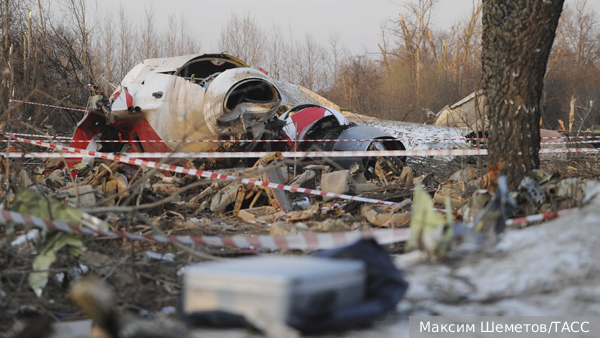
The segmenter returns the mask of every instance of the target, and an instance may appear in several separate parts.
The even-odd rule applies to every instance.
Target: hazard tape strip
[[[380,245],[398,243],[407,241],[410,235],[410,230],[406,228],[384,229],[379,229],[368,231],[339,232],[327,233],[315,233],[298,235],[276,236],[259,235],[255,236],[170,236],[135,234],[123,232],[94,230],[86,227],[71,226],[63,222],[51,221],[32,216],[22,214],[7,210],[0,209],[0,223],[4,224],[9,221],[32,226],[86,235],[96,235],[114,238],[124,238],[132,240],[148,241],[164,243],[196,244],[223,247],[281,249],[326,249],[348,245],[362,238],[374,238]],[[562,216],[579,211],[579,207],[560,211],[506,220],[506,226],[544,220]]]
[[[600,140],[588,140],[580,141],[576,140],[564,139],[564,141],[560,141],[556,142],[555,141],[549,142],[548,141],[539,143],[542,145],[553,144],[559,144],[578,143],[585,144],[596,143],[600,143]]]
[[[539,153],[541,154],[562,153],[587,153],[594,154],[599,152],[600,150],[593,148],[543,148],[545,149],[540,149]]]
[[[74,141],[78,142],[111,143],[180,143],[286,143],[291,141],[289,140],[220,140],[202,140],[88,140]],[[365,138],[367,139],[314,139],[302,140],[298,142],[373,142],[396,141],[404,142],[419,141],[477,141],[475,140],[485,141],[489,139],[465,138],[436,138],[414,139],[392,138],[385,138],[371,139]],[[595,143],[600,142],[600,140],[596,141],[571,141],[578,139],[598,139],[600,136],[581,136],[577,137],[543,137],[542,140],[564,140],[560,142],[552,142],[542,141],[543,144],[558,144],[568,142],[591,143]],[[43,135],[39,135],[39,137],[44,137]],[[29,135],[21,135],[25,137]],[[71,138],[63,138],[66,139],[73,139]]]
[[[166,236],[137,234],[122,232],[93,230],[89,228],[72,226],[62,222],[51,221],[2,209],[0,213],[0,223],[11,221],[41,228],[45,228],[86,235],[96,235],[114,238],[126,238],[132,240],[148,241],[164,243],[176,243],[192,245],[197,244],[224,247],[280,249],[328,249],[351,244],[362,238],[373,238],[381,245],[408,241],[409,236],[409,229],[404,228],[388,229],[380,229],[369,231],[365,231],[322,233],[315,233],[299,235],[277,236],[204,236],[193,237],[187,236]]]
[[[54,137],[52,138],[69,140],[73,142],[107,143],[283,143],[292,142],[289,140],[74,140],[71,138]],[[461,140],[459,139],[406,139],[384,138],[382,139],[314,139],[298,141],[299,143],[306,142],[374,142],[397,141],[450,141]],[[49,136],[40,135],[18,134],[14,134],[18,136],[30,136],[42,138],[48,138]]]
[[[526,223],[540,221],[559,217],[576,212],[580,210],[580,208],[572,208],[570,209],[561,210],[556,212],[551,212],[540,214],[532,215],[524,217],[506,220],[506,225],[509,226]]]
[[[71,137],[57,136],[38,134],[33,134],[15,133],[6,134],[8,135],[15,136],[32,137],[48,139],[59,140],[72,140],[72,138]],[[7,142],[7,140],[2,140],[2,142]],[[15,142],[14,140],[10,142]]]
[[[156,143],[164,142],[165,143],[281,143],[294,142],[290,140],[244,140],[229,140],[226,139],[222,140],[122,140],[124,141],[116,140],[85,140],[79,141],[75,140],[75,142],[85,142],[108,143],[135,143],[139,142]],[[370,139],[316,139],[298,140],[299,143],[308,142],[373,142],[396,141],[406,142],[407,141],[448,141],[471,140],[477,140],[475,139],[454,138],[450,139],[409,139],[387,138]]]
[[[562,139],[566,141],[570,140],[571,139],[596,139],[600,138],[600,135],[594,135],[590,136],[568,136],[548,137],[544,137],[540,138],[543,140],[547,140]]]
[[[46,135],[40,134],[33,134],[11,133],[12,135],[17,136],[64,140],[69,140],[73,142],[108,143],[286,143],[290,140],[74,140],[70,137]],[[445,141],[478,140],[475,138],[457,138],[435,139],[412,139],[390,138],[383,138],[381,139],[319,139],[303,140],[299,142],[367,142],[365,141],[373,142],[396,141],[406,142],[407,141]],[[600,138],[600,136],[580,136],[578,137],[563,138],[559,137],[545,137],[541,139],[561,139],[564,141],[556,142],[541,142],[541,144],[563,144],[568,142],[587,143],[600,143],[600,140],[596,141],[592,140],[588,141],[571,141],[574,139],[595,139]],[[474,143],[468,146],[476,146]],[[6,140],[1,140],[0,142],[6,142]]]
[[[281,152],[282,157],[287,158],[321,158],[326,157],[333,158],[356,157],[423,156],[447,156],[488,155],[485,149],[480,150],[446,149],[438,149],[436,150],[398,151],[335,151],[291,152]],[[171,153],[159,152],[147,153],[129,153],[125,154],[126,158],[135,159],[158,159],[171,158],[175,159],[188,158],[261,158],[274,152],[189,152],[191,153],[182,152]],[[69,158],[102,157],[107,153],[98,153],[94,155],[83,153],[52,153],[38,152],[24,153],[10,152],[7,157],[12,158]],[[6,157],[6,153],[0,153],[0,156]]]
[[[8,154],[9,158],[73,158],[98,157],[110,159],[117,158],[122,158],[124,162],[140,165],[146,165],[143,164],[128,162],[134,159],[155,159],[174,158],[172,159],[189,158],[258,158],[266,156],[274,152],[184,152],[166,153],[162,152],[134,153],[128,153],[124,156],[108,153],[94,152],[83,150],[78,148],[66,147],[55,144],[50,144],[38,141],[29,140],[25,142],[65,151],[73,153],[47,153],[43,152],[21,153],[12,152]],[[300,152],[280,152],[284,158],[318,158],[379,157],[402,156],[477,156],[488,155],[488,149],[439,149],[435,150],[401,150],[379,151],[322,151]],[[547,149],[540,149],[539,154],[570,153],[598,154],[600,150],[592,148],[551,148]],[[176,169],[170,169],[160,168],[164,170],[176,171]],[[0,153],[0,156],[7,156],[5,153]]]
[[[70,140],[74,142],[109,143],[284,143],[291,142],[288,140],[203,140],[117,140],[74,140],[70,137],[56,136],[36,134],[24,134],[14,133],[13,135],[18,136],[42,138],[48,138],[64,140]],[[412,139],[390,138],[368,139],[317,139],[303,140],[298,142],[374,142],[397,141],[403,142],[412,141],[453,141],[478,140],[474,138],[456,138],[434,139]],[[600,136],[580,136],[578,137],[563,138],[559,137],[545,137],[541,139],[548,140],[560,139],[564,141],[555,142],[547,141],[542,141],[541,144],[561,144],[569,142],[586,143],[599,143],[600,140],[573,141],[579,139],[598,139]],[[473,143],[471,146],[475,146]]]
[[[54,105],[37,103],[28,101],[17,100],[13,99],[9,99],[9,102],[15,102],[33,105],[48,107],[53,108],[68,110],[84,112],[88,112],[88,110],[84,109],[73,108],[67,107],[58,106]]]
[[[223,180],[240,182],[241,183],[290,191],[330,197],[376,204],[391,205],[396,205],[399,203],[374,199],[322,191],[297,187],[292,186],[249,179],[195,169],[192,169],[174,165],[160,164],[155,162],[107,153],[101,153],[70,147],[63,146],[44,142],[12,137],[21,141],[45,147],[74,153],[117,161],[130,164],[143,166],[178,173],[193,175],[208,178]]]
[[[299,140],[300,143],[305,142],[370,142],[397,141],[403,142],[422,141],[422,142],[429,141],[487,141],[487,138],[443,138],[411,138],[407,139],[399,138],[383,138],[371,139],[365,138],[367,139],[311,139]],[[289,140],[229,140],[226,139],[222,140],[142,140],[89,140],[89,142],[115,143],[136,142],[141,142],[156,143],[160,142],[171,143],[286,143],[291,141]],[[574,136],[572,137],[542,137],[541,140],[557,140],[561,139],[565,142],[575,139],[598,139],[600,136]],[[600,141],[589,141],[585,142],[581,141],[578,143],[589,143],[600,142]],[[547,142],[543,141],[540,143],[564,143],[562,142]]]

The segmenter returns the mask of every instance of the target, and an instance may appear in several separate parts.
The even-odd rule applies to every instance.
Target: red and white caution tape
[[[107,143],[286,143],[290,140],[240,140],[236,139],[232,140],[210,140],[206,139],[196,140],[74,140],[70,137],[45,135],[41,134],[24,134],[14,133],[13,135],[26,137],[47,138],[66,140],[72,140],[76,142]],[[411,139],[391,138],[369,139],[313,139],[298,141],[301,142],[372,142],[397,141],[403,142],[410,141],[449,141],[472,140],[478,140],[473,138],[430,139]],[[600,143],[599,136],[581,136],[577,137],[564,138],[560,137],[545,137],[541,139],[559,139],[564,140],[555,142],[551,141],[542,141],[541,144],[561,144],[569,142],[586,143]],[[574,141],[578,139],[593,139],[586,141]],[[476,146],[474,143],[469,146]]]
[[[555,148],[557,149],[550,148],[546,148],[544,149],[540,149],[539,153],[541,154],[558,153],[587,153],[594,154],[599,152],[599,150],[594,148]]]
[[[88,142],[105,143],[135,143],[139,142],[156,143],[162,142],[167,143],[283,143],[292,142],[289,140],[261,140],[263,139],[255,140],[230,140],[224,139],[222,140],[122,140],[124,141],[116,140],[91,140]],[[395,141],[412,141],[417,139],[405,139],[389,138],[370,139],[315,139],[299,140],[298,143],[309,142],[372,142]],[[425,140],[432,141],[434,140],[439,141],[442,139],[418,139],[420,142]],[[458,139],[443,139],[444,140],[460,140]]]
[[[580,210],[580,208],[570,208],[572,209],[567,209],[554,212],[550,212],[546,213],[527,216],[519,218],[510,219],[506,221],[506,226],[511,226],[516,224],[520,224],[545,220],[559,217],[576,212]]]
[[[5,135],[8,135],[15,136],[32,137],[48,139],[59,140],[72,140],[72,138],[71,137],[57,136],[38,134],[33,134],[13,133],[9,133]],[[2,142],[6,142],[8,140],[2,140]],[[10,142],[14,142],[16,141],[12,141]]]
[[[596,139],[600,138],[600,135],[592,135],[590,136],[568,136],[548,137],[543,137],[540,139],[545,140],[561,139],[567,141],[568,141],[572,139]]]
[[[474,148],[478,146],[477,145],[471,144],[466,144],[462,147],[454,146],[447,147],[431,148],[427,149],[430,150],[435,150],[452,149],[463,149],[463,147],[468,147]]]
[[[440,149],[436,150],[396,151],[322,151],[300,152],[280,152],[284,158],[320,158],[327,157],[332,158],[355,157],[403,156],[449,156],[488,155],[485,149],[479,150],[455,149],[457,150],[445,149]],[[128,153],[124,155],[128,158],[135,159],[157,159],[172,158],[174,159],[185,158],[258,158],[266,156],[274,152],[177,152],[173,153],[155,152],[149,153]],[[8,155],[11,158],[72,158],[95,157],[104,157],[107,153],[95,153],[99,155],[92,155],[84,153],[46,153],[42,152],[22,153],[17,153],[13,152]],[[7,156],[3,152],[0,156]]]
[[[586,144],[600,143],[600,140],[579,141],[575,140],[571,140],[565,139],[564,141],[552,142],[543,142],[539,143],[542,145],[555,144],[565,144],[569,143]]]
[[[11,158],[71,158],[98,157],[112,159],[111,157],[120,158],[133,161],[133,159],[155,159],[174,158],[172,159],[189,158],[258,158],[266,156],[273,152],[183,152],[165,153],[161,152],[145,153],[128,153],[124,156],[107,153],[86,151],[78,148],[66,147],[55,144],[48,144],[40,141],[26,140],[25,142],[66,151],[72,153],[46,153],[42,152],[22,153],[18,153],[12,152],[7,155]],[[488,149],[438,149],[434,150],[401,150],[379,151],[322,151],[300,152],[280,152],[284,158],[318,158],[379,157],[402,156],[473,156],[488,155]],[[592,148],[551,148],[547,149],[540,149],[539,154],[568,153],[582,153],[597,154],[600,150]],[[0,156],[6,157],[6,153],[0,153]],[[132,163],[131,164],[143,165],[145,164]],[[165,170],[176,171],[169,169],[160,168]]]
[[[364,231],[324,233],[315,233],[298,235],[278,236],[200,236],[196,237],[184,236],[170,236],[148,235],[120,232],[93,230],[89,228],[72,226],[62,222],[51,221],[2,209],[0,213],[0,223],[11,221],[32,226],[88,235],[96,235],[115,238],[126,238],[131,240],[150,241],[164,243],[177,243],[193,245],[228,246],[242,248],[293,249],[328,249],[351,244],[362,238],[373,238],[381,245],[408,241],[409,236],[409,229],[404,228],[398,229],[381,229],[370,231]]]
[[[108,143],[284,143],[291,142],[288,140],[275,139],[273,140],[237,140],[214,140],[202,139],[200,140],[80,140],[82,141],[75,140],[75,142]],[[410,141],[446,141],[469,140],[477,140],[472,138],[466,139],[411,139],[389,138],[370,139],[311,139],[299,141],[300,143],[307,142],[374,142],[397,141],[403,142]],[[588,143],[600,143],[600,140],[576,141],[572,138],[568,139],[564,137],[563,141],[542,141],[541,144],[563,144],[567,142]],[[470,146],[476,146],[476,144],[467,144]],[[59,138],[64,139],[72,140],[72,138]],[[31,135],[34,136],[45,137],[41,135]],[[28,135],[20,135],[23,136],[30,136]]]
[[[110,143],[184,143],[284,143],[291,142],[288,140],[240,140],[236,139],[232,140],[213,140],[204,139],[200,140],[81,140],[81,142]],[[367,139],[314,139],[302,140],[298,142],[373,142],[396,141],[404,142],[415,141],[421,141],[425,142],[436,141],[474,141],[478,138],[453,138],[415,139],[387,138],[371,139],[365,138]],[[590,143],[596,143],[600,141],[572,141],[579,139],[598,139],[600,136],[574,136],[572,137],[543,137],[542,140],[564,140],[560,142],[552,142],[542,141],[543,144],[558,144],[567,142]],[[28,136],[47,137],[42,135],[20,135],[23,136]],[[488,139],[478,139],[483,141]],[[63,138],[66,139],[73,139],[71,138]],[[472,146],[477,146],[473,144]]]
[[[45,147],[74,153],[117,161],[125,163],[174,172],[221,180],[234,181],[247,184],[297,192],[343,199],[352,200],[369,203],[389,205],[397,205],[398,203],[342,194],[335,193],[303,188],[280,184],[255,180],[210,172],[196,169],[192,169],[174,165],[160,164],[155,162],[107,153],[94,152],[76,148],[63,146],[44,142],[19,138],[14,138],[21,141]]]
[[[0,209],[0,224],[9,221],[32,226],[88,235],[96,235],[114,238],[124,238],[132,240],[148,241],[164,243],[178,243],[195,245],[226,246],[242,248],[293,249],[326,249],[348,245],[362,238],[373,238],[382,245],[408,241],[410,230],[406,228],[386,229],[380,229],[369,231],[364,231],[324,233],[315,233],[298,235],[278,236],[182,236],[171,236],[149,235],[112,231],[103,231],[82,227],[71,226],[66,223],[46,220],[36,217]],[[562,216],[578,211],[579,207],[559,211],[507,220],[506,225],[510,226],[523,223],[539,221]]]
[[[17,100],[13,99],[9,99],[9,102],[15,102],[33,105],[48,107],[53,108],[61,109],[66,110],[79,111],[84,112],[88,112],[88,110],[86,109],[82,109],[67,107],[58,106],[54,105],[44,104],[27,101]]]
[[[8,152],[8,158],[89,158],[95,156],[89,156],[80,154],[66,153],[57,153],[35,152],[26,153],[12,152]],[[6,153],[0,153],[0,157],[7,157]]]

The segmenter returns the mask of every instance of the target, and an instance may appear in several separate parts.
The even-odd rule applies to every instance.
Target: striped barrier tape
[[[278,140],[228,140],[224,139],[224,140],[154,140],[122,140],[124,141],[117,140],[89,140],[89,142],[116,143],[122,142],[135,143],[139,142],[156,143],[164,142],[165,143],[282,143],[293,142],[293,141],[284,139]],[[404,142],[409,141],[447,141],[470,140],[477,140],[475,139],[454,138],[450,139],[409,139],[387,138],[370,139],[366,138],[367,139],[315,139],[299,140],[298,143],[309,142],[373,142],[396,141]]]
[[[540,138],[543,140],[547,140],[562,139],[567,141],[571,139],[596,139],[600,138],[600,135],[593,135],[591,136],[568,136],[548,137],[544,137]]]
[[[65,151],[72,153],[47,153],[43,152],[21,153],[12,152],[8,154],[8,158],[73,158],[96,157],[111,159],[110,157],[121,158],[127,163],[141,165],[147,165],[129,162],[127,161],[135,159],[194,158],[261,158],[274,152],[182,152],[166,153],[162,152],[144,153],[128,153],[125,155],[117,155],[109,153],[95,152],[87,151],[82,149],[62,146],[55,144],[49,144],[38,141],[28,140],[23,142],[25,142]],[[373,157],[408,156],[476,156],[488,155],[488,149],[439,149],[435,150],[400,150],[378,151],[321,151],[299,152],[280,152],[284,158],[322,158]],[[551,148],[547,149],[540,149],[539,154],[568,153],[582,153],[597,154],[600,150],[592,148]],[[0,153],[0,156],[6,157],[6,153]],[[162,169],[174,171],[176,169],[166,169]]]
[[[28,134],[12,133],[12,135],[18,136],[42,138],[48,138],[64,140],[70,140],[76,142],[107,143],[286,143],[290,140],[236,140],[210,140],[206,139],[198,140],[75,140],[71,137],[45,135],[41,134]],[[366,142],[373,142],[396,141],[404,142],[411,141],[455,141],[478,140],[475,138],[457,138],[419,139],[386,138],[372,139],[313,139],[298,141],[301,142]],[[542,141],[541,144],[559,144],[568,142],[587,143],[598,143],[600,140],[576,141],[572,141],[579,139],[598,139],[600,136],[581,136],[577,137],[543,137],[542,140],[564,140],[559,142],[554,142]],[[489,139],[478,139],[482,141]]]
[[[563,140],[565,141],[548,141],[539,143],[542,145],[555,144],[565,144],[569,143],[586,144],[600,143],[600,140],[587,140],[581,141],[566,139]]]
[[[68,140],[74,142],[107,143],[286,143],[291,141],[289,140],[73,140],[72,138],[62,137],[56,137],[40,135],[20,134],[13,134],[17,136],[29,136],[41,138],[52,138],[64,140]],[[385,138],[381,138],[379,139],[314,139],[298,141],[299,143],[306,142],[370,142],[401,141],[447,141],[451,140],[454,141],[460,139],[407,139]]]
[[[328,249],[348,245],[362,238],[373,238],[381,245],[403,242],[407,241],[410,235],[410,230],[406,228],[380,229],[365,231],[322,233],[314,233],[297,235],[277,236],[260,235],[256,236],[170,236],[135,234],[123,232],[94,230],[87,227],[81,227],[71,226],[66,223],[46,220],[36,217],[22,214],[7,210],[0,209],[0,223],[4,224],[9,221],[41,228],[45,228],[85,235],[95,235],[113,238],[124,238],[132,240],[148,241],[164,243],[176,243],[192,245],[206,245],[224,247],[280,249]],[[530,222],[539,221],[562,216],[578,211],[581,208],[574,208],[553,212],[506,220],[506,226]]]
[[[89,142],[104,143],[124,143],[128,142],[132,143],[136,143],[140,142],[145,143],[159,143],[163,142],[168,143],[286,143],[291,141],[289,140],[225,140],[210,140],[205,139],[201,140],[89,140]],[[370,139],[366,138],[364,139],[312,139],[302,140],[298,142],[372,142],[395,141],[405,142],[418,141],[478,141],[476,140],[485,141],[490,139],[464,138],[429,138],[419,139],[387,138]],[[574,136],[572,137],[542,137],[541,140],[564,140],[561,142],[553,142],[543,141],[540,143],[559,143],[568,142],[591,143],[600,142],[600,140],[594,141],[593,139],[599,139],[600,136]],[[591,141],[571,141],[578,139],[592,139]],[[63,138],[66,139],[73,139],[71,138]],[[39,137],[43,137],[41,134]]]
[[[435,150],[401,151],[345,151],[281,152],[281,155],[285,158],[303,158],[307,157],[314,158],[331,157],[329,158],[388,156],[450,156],[487,155],[487,151],[483,148],[480,152],[476,149],[472,150],[464,150],[439,149]],[[261,158],[274,152],[191,152],[159,153],[128,153],[124,155],[128,158],[135,159],[158,159],[171,158],[175,159],[200,158]],[[12,158],[76,158],[99,157],[101,156],[79,153],[52,153],[38,152],[24,153],[10,152],[7,157]],[[0,156],[6,157],[6,153],[0,153]],[[109,153],[97,153],[102,155]]]
[[[368,203],[388,205],[396,205],[399,203],[374,199],[322,191],[262,181],[243,178],[201,170],[182,167],[173,165],[161,164],[151,161],[136,159],[126,156],[116,155],[108,153],[101,153],[70,147],[63,146],[44,142],[12,137],[18,140],[48,148],[90,156],[112,160],[130,164],[190,175],[221,180],[234,181],[247,184],[303,193],[357,201]]]
[[[387,229],[380,229],[369,231],[338,232],[328,233],[315,233],[298,235],[276,236],[199,236],[195,237],[185,236],[171,236],[149,235],[112,231],[93,230],[89,228],[72,226],[62,222],[51,221],[2,209],[0,213],[0,224],[9,221],[41,228],[45,228],[86,235],[95,235],[114,238],[124,238],[132,240],[149,241],[163,243],[176,243],[192,245],[197,244],[224,247],[280,249],[328,249],[351,244],[362,238],[373,238],[381,245],[408,241],[409,235],[409,229],[405,228]]]
[[[77,111],[83,112],[87,112],[90,110],[85,109],[81,109],[75,108],[65,107],[47,104],[38,103],[27,101],[17,100],[13,99],[9,99],[9,103],[11,102],[15,102],[33,105],[55,108],[59,109]]]
[[[580,208],[572,208],[570,209],[566,209],[555,212],[551,212],[540,214],[533,215],[512,219],[507,220],[506,223],[507,226],[511,226],[516,224],[520,224],[539,221],[560,217],[569,214],[576,212],[580,210]]]
[[[286,140],[165,140],[167,141],[159,140],[88,140],[74,141],[71,137],[57,136],[13,133],[16,136],[33,137],[65,141],[78,142],[103,143],[284,143],[289,142]],[[379,139],[367,139],[334,139],[312,140],[305,140],[301,142],[374,142],[397,141],[408,141],[405,139],[397,139],[393,138]],[[583,143],[581,144],[592,143],[600,143],[600,140],[579,141],[568,139],[564,139],[564,141],[549,141],[541,142],[542,145],[547,144]],[[429,150],[438,149],[457,149],[458,145],[453,147],[431,148]],[[467,146],[476,147],[476,144],[466,144]],[[3,144],[8,140],[0,140]],[[444,139],[446,142],[448,139]],[[434,139],[439,140],[443,139]]]
[[[15,133],[7,133],[6,135],[16,136],[33,137],[42,138],[49,139],[47,138],[53,139],[68,140],[72,140],[72,137],[57,136],[38,134],[33,134]],[[8,140],[2,140],[2,142],[6,142]]]
[[[367,142],[398,141],[402,142],[421,141],[478,141],[486,141],[490,139],[486,138],[410,138],[406,139],[400,138],[383,138],[371,139],[365,138],[367,139],[310,139],[300,140],[297,142],[334,142],[338,141],[345,142]],[[159,142],[182,143],[253,143],[284,143],[292,141],[290,140],[228,140],[224,139],[225,140],[143,140],[90,140],[89,142],[115,143],[120,142],[147,142],[154,143]],[[600,136],[575,136],[571,137],[542,137],[541,140],[563,140],[566,142],[575,139],[598,139]],[[592,143],[598,141],[587,141],[587,143]],[[542,141],[541,143],[551,143]],[[580,143],[584,143],[582,140]]]
[[[598,153],[600,150],[593,148],[547,148],[543,149],[540,149],[539,153],[542,154],[563,153],[589,153],[591,154]]]

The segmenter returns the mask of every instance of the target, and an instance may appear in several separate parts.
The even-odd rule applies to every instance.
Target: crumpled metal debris
[[[445,203],[445,198],[449,196],[451,204],[454,207],[459,207],[465,204],[466,200],[465,195],[467,191],[467,188],[464,182],[458,182],[456,183],[446,183],[442,184],[436,192],[434,196],[434,200],[436,203],[443,204]]]
[[[472,223],[468,224],[458,222],[454,222],[450,200],[449,196],[445,196],[446,212],[445,217],[433,208],[433,200],[422,189],[416,188],[413,214],[411,221],[411,232],[410,239],[407,245],[407,249],[419,249],[424,251],[430,259],[442,256],[453,257],[459,257],[492,248],[498,242],[498,235],[503,232],[506,227],[506,221],[512,209],[516,208],[516,202],[510,197],[505,175],[498,178],[498,187],[496,192],[488,203],[479,212]],[[486,196],[483,191],[477,196]],[[478,203],[482,203],[482,197]]]
[[[381,227],[401,227],[409,224],[411,218],[411,214],[406,212],[402,212],[403,208],[411,204],[411,200],[407,199],[400,204],[395,206],[377,206],[363,205],[361,211],[361,215],[367,219],[373,225]]]
[[[342,194],[360,194],[366,192],[375,190],[378,188],[375,184],[367,182],[363,171],[359,171],[358,166],[354,166],[352,170],[341,170],[332,172],[325,174],[321,177],[321,190],[331,192]],[[324,197],[323,201],[328,201],[332,199],[332,197]]]
[[[527,199],[530,203],[534,203],[541,204],[545,202],[546,198],[546,194],[541,188],[536,180],[530,177],[525,177],[521,182],[518,187],[519,191],[523,192]]]
[[[556,181],[550,181],[545,186],[545,191],[547,194],[551,203],[555,210],[574,207],[580,205],[585,197],[586,187],[584,180],[577,178],[566,178]]]
[[[240,210],[237,216],[244,220],[249,221],[260,221],[268,223],[272,223],[278,220],[278,218],[286,214],[286,213],[278,209],[271,206],[264,206],[253,208]]]
[[[479,213],[487,204],[492,198],[492,193],[488,190],[480,189],[475,191],[465,204],[458,210],[458,215],[462,216],[463,223],[473,223],[476,217]]]
[[[477,171],[470,165],[466,168],[458,171],[453,174],[449,179],[450,182],[469,182],[473,180],[477,177]]]

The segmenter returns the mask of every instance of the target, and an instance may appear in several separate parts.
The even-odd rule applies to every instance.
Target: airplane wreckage
[[[71,146],[101,152],[170,152],[175,150],[189,152],[238,151],[292,151],[323,150],[328,151],[405,150],[405,146],[399,141],[363,142],[330,141],[326,142],[304,142],[319,139],[389,139],[394,137],[372,126],[355,124],[337,110],[320,104],[313,98],[318,95],[303,88],[287,83],[273,81],[264,70],[253,69],[237,58],[224,54],[203,54],[145,60],[133,68],[125,77],[109,99],[105,98],[99,90],[92,86],[91,109],[77,125]],[[339,166],[347,168],[356,163],[372,166],[374,159],[344,158],[334,160]],[[178,140],[248,140],[249,142],[172,142]],[[392,158],[387,160],[401,167],[403,158]],[[240,159],[218,161],[234,166]],[[279,140],[279,142],[250,142],[252,140]],[[107,139],[114,142],[101,142]]]

